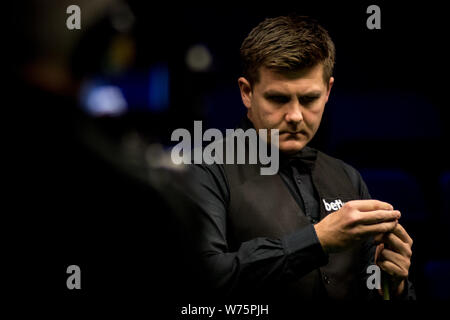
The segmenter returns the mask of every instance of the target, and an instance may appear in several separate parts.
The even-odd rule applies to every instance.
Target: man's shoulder
[[[317,153],[317,157],[321,157],[324,160],[328,162],[333,164],[333,165],[341,167],[348,175],[353,176],[360,176],[360,175],[357,169],[356,169],[351,165],[347,163],[341,159],[335,157],[325,153],[325,152],[309,147],[307,147],[313,150]]]
[[[335,166],[341,168],[349,178],[353,186],[359,190],[361,196],[366,197],[370,197],[368,193],[367,188],[359,171],[354,167],[343,160],[327,154],[322,151],[317,150],[317,156],[323,158],[321,159]]]

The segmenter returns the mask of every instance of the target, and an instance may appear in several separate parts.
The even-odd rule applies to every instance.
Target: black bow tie
[[[291,155],[286,155],[280,154],[280,162],[281,166],[286,165],[290,166],[294,166],[298,169],[302,171],[311,171],[314,165],[315,161],[317,157],[317,150],[309,147],[304,147],[303,149]]]

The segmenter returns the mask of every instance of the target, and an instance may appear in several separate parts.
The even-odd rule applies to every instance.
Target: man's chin
[[[299,151],[301,150],[306,146],[307,142],[305,141],[285,141],[281,142],[280,140],[279,148],[280,152],[284,153],[285,154],[294,154]]]

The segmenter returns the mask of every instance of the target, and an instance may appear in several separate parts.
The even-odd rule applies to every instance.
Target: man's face
[[[309,141],[313,138],[319,127],[323,113],[334,79],[330,78],[328,86],[323,79],[323,65],[319,64],[311,68],[287,74],[282,74],[264,67],[260,68],[259,72],[260,80],[252,88],[245,78],[239,78],[242,100],[248,111],[248,117],[256,129],[279,129],[279,148],[281,152],[288,154],[294,153],[305,147]]]

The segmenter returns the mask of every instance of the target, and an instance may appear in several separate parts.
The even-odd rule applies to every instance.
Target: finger
[[[392,262],[388,260],[382,260],[384,261],[379,261],[377,264],[382,270],[391,276],[401,278],[407,278],[408,276],[408,271],[402,269],[398,266]]]
[[[383,242],[384,242],[386,247],[387,247],[393,251],[399,253],[408,258],[411,258],[412,254],[412,252],[410,244],[403,241],[394,233],[398,226],[397,224],[397,226],[393,232],[386,234],[383,238]]]
[[[393,263],[403,270],[409,270],[410,264],[410,260],[404,256],[400,254],[389,249],[384,248],[380,253],[379,256],[379,261],[389,261]]]
[[[378,234],[374,235],[373,240],[374,243],[377,244],[382,243],[383,241],[383,237],[386,235],[383,233]]]
[[[376,248],[374,260],[376,264],[379,259],[381,251],[384,249],[384,245],[385,244],[381,243],[376,246]]]
[[[361,224],[356,227],[356,233],[361,236],[364,235],[371,235],[390,232],[395,228],[398,222],[396,221],[390,221],[388,222],[384,222],[376,224],[368,224],[370,225]]]
[[[395,220],[400,218],[401,214],[398,210],[375,210],[377,211],[373,211],[365,212],[361,213],[360,216],[359,222],[365,224],[377,224],[382,222]]]
[[[412,238],[409,235],[405,229],[399,224],[398,223],[396,227],[393,231],[394,234],[404,242],[410,245],[411,246],[413,242]]]
[[[393,210],[393,206],[391,204],[377,200],[354,200],[347,203],[361,211],[386,210]]]

